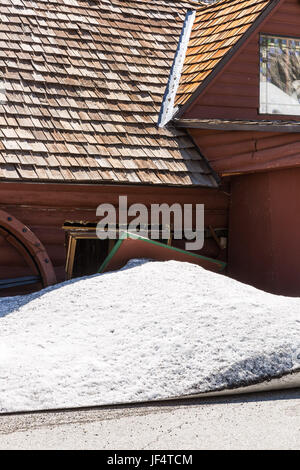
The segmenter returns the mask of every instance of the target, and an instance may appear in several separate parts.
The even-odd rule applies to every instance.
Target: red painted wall
[[[132,186],[74,185],[18,183],[0,183],[0,207],[16,217],[31,229],[44,245],[54,266],[58,281],[63,281],[65,277],[65,263],[66,259],[65,240],[65,233],[62,227],[66,221],[87,222],[97,222],[96,209],[100,203],[109,203],[117,205],[119,195],[128,195],[128,205],[135,203],[143,203],[149,206],[152,203],[166,203],[170,205],[174,203],[205,204],[205,223],[216,228],[226,228],[228,224],[228,213],[229,197],[225,192],[216,189],[192,188]],[[14,256],[13,262],[9,262],[7,242],[2,244],[0,238],[0,279],[33,274],[20,257]],[[220,253],[215,241],[209,240],[201,254],[218,258]],[[222,253],[222,258],[226,257],[226,253]]]
[[[189,132],[202,153],[208,160],[213,168],[219,175],[224,176],[242,173],[262,171],[283,168],[300,167],[300,133],[277,133],[253,131],[249,132],[239,131],[221,131],[211,130],[189,129]]]
[[[229,218],[229,251],[228,255],[229,275],[236,279],[264,290],[279,294],[293,296],[300,296],[300,169],[276,171],[260,174],[239,176],[231,179],[231,200]]]

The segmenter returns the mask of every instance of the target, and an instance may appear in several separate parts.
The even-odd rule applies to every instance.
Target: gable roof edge
[[[179,119],[187,110],[201,94],[223,69],[227,64],[235,55],[242,45],[246,44],[247,40],[249,40],[252,35],[259,26],[264,23],[271,12],[275,13],[276,9],[283,0],[272,0],[264,9],[258,17],[249,28],[232,48],[230,51],[228,51],[215,68],[204,80],[199,86],[188,100],[181,106],[173,117],[174,118]]]

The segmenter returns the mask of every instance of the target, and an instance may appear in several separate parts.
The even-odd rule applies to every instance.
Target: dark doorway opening
[[[95,274],[107,256],[109,252],[109,240],[89,239],[78,239],[76,245],[72,277],[74,278],[89,275]]]
[[[96,274],[104,260],[108,255],[115,244],[115,240],[100,240],[96,234],[96,224],[89,223],[85,224],[75,223],[67,223],[62,227],[66,232],[66,245],[67,249],[66,268],[66,279],[70,279],[80,277]]]

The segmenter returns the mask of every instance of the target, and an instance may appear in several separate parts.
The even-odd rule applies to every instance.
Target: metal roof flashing
[[[158,127],[164,127],[167,123],[171,121],[174,115],[177,111],[178,107],[174,108],[175,100],[185,59],[190,37],[196,14],[196,10],[188,10],[185,19],[175,55],[166,89],[164,95],[158,120]]]

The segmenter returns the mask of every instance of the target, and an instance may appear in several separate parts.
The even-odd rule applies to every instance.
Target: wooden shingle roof
[[[184,131],[176,129],[158,129],[156,125],[161,103],[186,12],[191,2],[177,0],[1,0],[0,7],[0,180],[96,183],[106,182],[123,183],[216,186],[216,182],[207,164]]]
[[[238,41],[246,35],[255,24],[256,20],[265,12],[267,7],[279,3],[275,0],[221,0],[215,4],[205,5],[197,8],[195,19],[191,33],[180,82],[176,96],[175,105],[181,106],[187,103],[199,87],[207,80],[223,60],[232,52]]]

